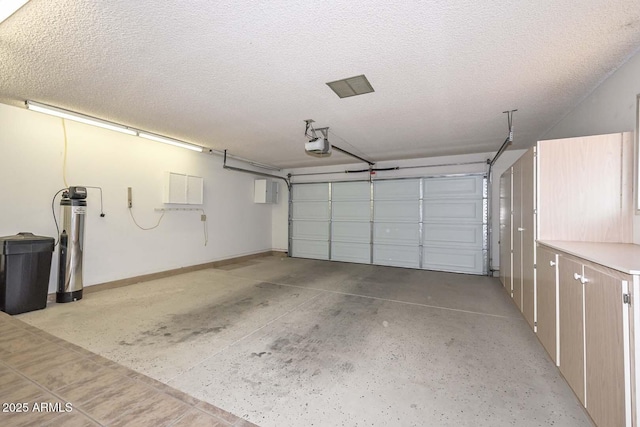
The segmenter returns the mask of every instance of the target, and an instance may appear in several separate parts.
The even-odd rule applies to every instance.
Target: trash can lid
[[[0,237],[0,255],[8,255],[45,252],[53,252],[54,244],[54,239],[50,237],[40,236],[35,235],[29,232],[21,232],[16,235]]]

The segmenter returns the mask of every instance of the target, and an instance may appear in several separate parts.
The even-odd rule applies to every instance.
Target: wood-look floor
[[[1,426],[172,426],[176,427],[219,426],[253,426],[254,424],[210,404],[199,400],[159,382],[27,324],[0,311],[0,418]]]

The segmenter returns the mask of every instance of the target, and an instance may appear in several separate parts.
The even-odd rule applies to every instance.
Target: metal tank
[[[59,263],[58,290],[56,296],[56,302],[63,303],[81,300],[83,291],[83,277],[82,273],[83,255],[84,228],[87,202],[86,204],[87,191],[85,187],[72,187],[63,193],[61,201],[61,231],[59,243]]]

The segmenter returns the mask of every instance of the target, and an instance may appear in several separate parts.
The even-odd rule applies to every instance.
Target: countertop
[[[567,241],[552,241],[542,240],[537,243],[566,253],[631,275],[640,275],[640,245],[625,243],[611,243],[589,242]]]

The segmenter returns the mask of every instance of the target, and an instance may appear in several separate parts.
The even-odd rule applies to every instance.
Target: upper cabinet
[[[633,173],[633,133],[622,133],[565,139],[541,141],[537,143],[538,201],[538,240],[553,240],[632,243],[633,199],[632,191]]]

